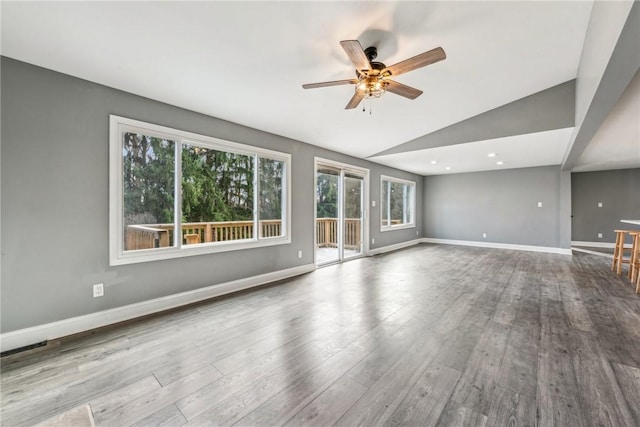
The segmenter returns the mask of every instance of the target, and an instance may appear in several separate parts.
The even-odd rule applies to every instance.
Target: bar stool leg
[[[623,235],[622,233],[618,232],[616,232],[616,242],[615,242],[613,258],[611,269],[612,272],[616,272],[620,274],[617,270],[617,266],[619,265],[620,251],[619,247],[620,245],[620,241]]]
[[[631,280],[632,284],[635,282],[638,275],[638,264],[640,263],[640,259],[638,258],[640,249],[639,244],[640,246],[640,233],[632,232],[633,242],[631,256],[629,262],[629,267],[628,278]]]
[[[626,259],[624,257],[625,250],[624,246],[627,233],[628,234],[633,233],[633,231],[627,230],[613,230],[616,234],[616,242],[614,250],[614,259],[612,265],[612,271],[614,270],[618,275],[622,275],[622,265],[630,263],[630,258]]]

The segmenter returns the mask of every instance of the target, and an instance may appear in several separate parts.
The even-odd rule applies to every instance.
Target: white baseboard
[[[573,246],[589,247],[602,248],[608,248],[612,249],[615,248],[615,243],[601,242],[579,241],[572,241],[571,244]],[[623,246],[626,248],[632,248],[632,244],[628,243]]]
[[[0,335],[0,348],[2,352],[49,340],[55,339],[85,331],[132,319],[231,293],[314,271],[316,267],[313,263],[300,266],[202,288],[137,303],[45,324],[5,333]]]
[[[560,248],[554,247],[536,246],[488,242],[472,241],[429,238],[423,238],[421,242],[430,243],[454,245],[481,247],[503,249],[526,251],[551,253],[567,255],[572,255],[571,249]]]
[[[613,254],[609,254],[601,252],[593,251],[585,249],[574,247],[573,246],[572,251],[590,254],[593,255],[605,257],[612,259],[613,258]]]
[[[402,242],[396,244],[380,247],[374,249],[370,249],[367,256],[373,256],[396,250],[405,248],[416,245],[422,243],[422,239],[416,239],[408,241]]]

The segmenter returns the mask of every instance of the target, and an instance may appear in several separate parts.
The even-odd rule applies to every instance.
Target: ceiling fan
[[[397,82],[390,78],[446,59],[446,54],[441,47],[436,48],[395,64],[388,67],[383,63],[373,61],[377,56],[377,48],[373,46],[363,50],[358,40],[347,40],[339,42],[355,66],[357,78],[317,83],[305,84],[301,85],[305,89],[351,84],[356,85],[355,93],[344,109],[352,109],[357,107],[364,98],[378,98],[388,91],[412,100],[421,95],[422,91]]]

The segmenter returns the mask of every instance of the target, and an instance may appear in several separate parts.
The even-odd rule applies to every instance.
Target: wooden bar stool
[[[637,244],[636,248],[637,248],[636,254],[635,265],[637,278],[636,279],[636,293],[640,295],[640,235],[639,233],[636,237]]]
[[[635,233],[635,230],[614,230],[616,234],[616,243],[615,243],[613,260],[611,270],[615,272],[620,276],[622,272],[622,264],[630,264],[631,260],[631,257],[627,258],[624,258],[624,251],[629,249],[625,249],[624,245],[627,234]],[[629,270],[631,273],[631,266]]]
[[[629,269],[628,276],[632,283],[636,285],[636,293],[640,293],[640,230],[639,230],[628,233],[633,237],[633,245],[630,259],[629,263],[630,265]]]

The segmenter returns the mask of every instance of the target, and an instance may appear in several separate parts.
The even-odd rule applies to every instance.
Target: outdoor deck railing
[[[182,223],[181,232],[183,244],[191,244],[217,242],[236,240],[250,239],[254,238],[253,221],[226,221],[222,222],[200,222]],[[169,223],[159,224],[128,225],[125,232],[125,250],[132,250],[147,249],[170,246],[174,238],[174,225]],[[261,238],[281,236],[281,220],[265,220],[259,221],[261,232]]]
[[[316,241],[318,247],[337,247],[338,237],[338,218],[318,218],[316,221]],[[346,249],[359,249],[361,242],[361,220],[358,218],[345,218],[344,243]]]
[[[253,221],[226,221],[222,222],[200,222],[182,223],[181,228],[182,241],[184,245],[248,239],[254,238]],[[167,247],[172,244],[174,237],[174,224],[152,224],[128,225],[125,232],[125,250],[135,250]],[[338,218],[318,218],[316,222],[317,247],[337,247],[338,237]],[[357,218],[346,218],[344,234],[345,247],[351,249],[359,249],[361,244],[361,220]],[[281,220],[260,220],[261,238],[276,237],[282,235]]]

